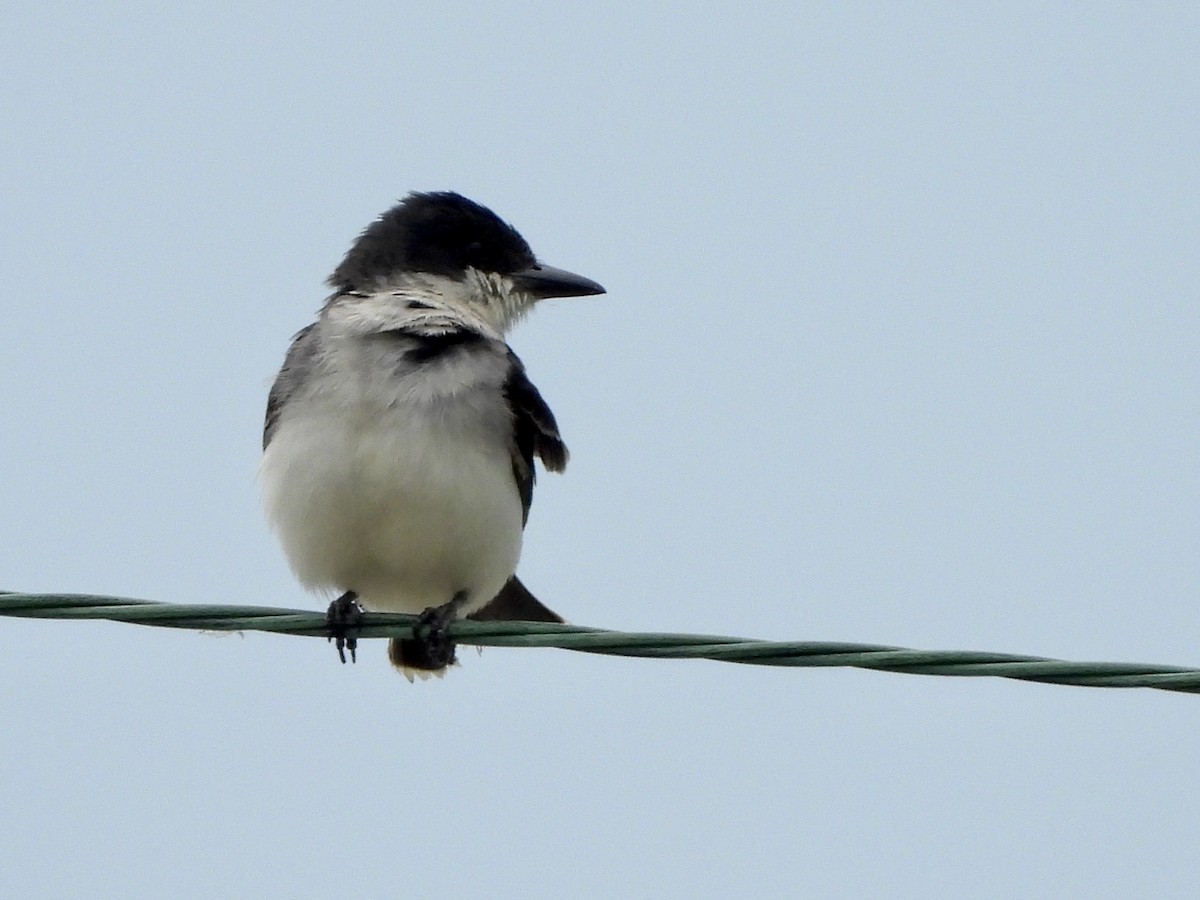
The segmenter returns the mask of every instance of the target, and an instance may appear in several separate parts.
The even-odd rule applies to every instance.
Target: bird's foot
[[[456,643],[448,636],[447,631],[466,599],[466,592],[460,592],[449,602],[440,606],[428,608],[422,612],[413,626],[413,638],[393,640],[389,648],[393,664],[403,669],[424,670],[436,672],[456,663]]]
[[[334,641],[341,662],[345,665],[346,659],[345,651],[349,650],[351,662],[356,662],[357,630],[361,623],[364,610],[357,600],[357,593],[348,591],[332,602],[327,609],[326,620],[328,631],[328,640]]]

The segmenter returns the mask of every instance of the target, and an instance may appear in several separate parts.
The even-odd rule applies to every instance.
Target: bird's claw
[[[428,608],[422,612],[413,626],[413,638],[407,649],[420,667],[432,670],[440,670],[456,662],[456,644],[447,634],[449,626],[455,619],[456,611],[456,604],[446,604],[441,606]]]
[[[327,640],[334,641],[341,663],[346,664],[346,650],[349,651],[351,663],[356,663],[357,629],[361,624],[364,610],[357,600],[357,595],[353,592],[347,592],[329,604],[326,615],[328,633]]]

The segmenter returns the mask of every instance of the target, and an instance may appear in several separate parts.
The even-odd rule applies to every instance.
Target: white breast
[[[326,384],[321,394],[295,400],[280,420],[260,467],[264,504],[296,576],[308,587],[329,591],[356,590],[367,609],[413,613],[447,602],[460,591],[468,592],[465,614],[492,600],[516,569],[522,540],[522,507],[513,475],[505,433],[507,412],[497,387],[459,385],[446,397],[425,396],[397,387],[394,374],[385,397],[361,384]]]

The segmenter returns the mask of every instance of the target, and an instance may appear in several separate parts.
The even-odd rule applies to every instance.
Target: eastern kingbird
[[[456,658],[445,628],[457,617],[561,622],[562,618],[539,602],[515,576],[534,485],[534,457],[550,471],[562,472],[569,457],[553,415],[503,336],[540,299],[601,294],[605,289],[590,279],[539,263],[521,235],[490,210],[453,192],[413,193],[368,226],[327,281],[333,291],[314,322],[296,334],[268,397],[260,471],[265,509],[297,578],[308,588],[341,594],[329,607],[330,636],[355,656],[354,626],[363,609],[421,615],[413,639],[389,641],[389,659],[406,674],[440,672]]]

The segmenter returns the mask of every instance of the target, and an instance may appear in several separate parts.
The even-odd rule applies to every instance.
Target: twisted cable
[[[1175,666],[1105,662],[1077,662],[1041,657],[976,651],[928,651],[872,644],[803,641],[781,642],[722,636],[669,633],[631,633],[562,624],[458,620],[449,627],[449,637],[458,642],[476,646],[547,647],[598,654],[663,659],[703,659],[752,665],[803,667],[850,667],[910,674],[969,677],[990,676],[1043,683],[1112,688],[1140,687],[1200,694],[1200,670]],[[0,615],[47,619],[99,619],[153,626],[216,631],[256,631],[314,637],[329,636],[324,613],[294,609],[235,605],[183,605],[105,596],[0,592]],[[368,612],[356,632],[361,639],[411,637],[415,616]]]

